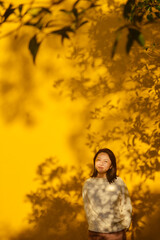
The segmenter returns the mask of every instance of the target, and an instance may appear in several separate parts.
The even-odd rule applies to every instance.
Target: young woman
[[[132,206],[128,190],[126,185],[122,179],[116,175],[116,159],[113,153],[110,149],[105,148],[99,150],[94,157],[94,171],[91,177],[85,181],[82,191],[82,195],[84,204],[84,207],[88,223],[88,234],[89,240],[126,240],[126,231],[129,229],[131,221]]]

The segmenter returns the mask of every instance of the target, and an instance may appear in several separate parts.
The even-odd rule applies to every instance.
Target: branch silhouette
[[[58,1],[48,1],[48,2],[40,5],[37,1],[32,1],[28,3],[19,4],[19,5],[3,1],[0,2],[0,7],[2,11],[0,22],[0,25],[7,24],[11,22],[17,22],[19,26],[15,28],[16,33],[17,35],[17,31],[26,26],[30,26],[36,30],[35,36],[30,39],[29,48],[34,64],[36,59],[37,54],[37,50],[44,40],[51,34],[57,34],[61,36],[62,44],[64,39],[70,39],[70,35],[68,32],[72,33],[76,33],[78,29],[87,23],[91,21],[88,13],[92,12],[94,15],[93,9],[104,6],[99,5],[97,0],[88,0],[84,3],[83,1],[79,0],[74,2],[70,7],[70,9],[66,8],[64,0]],[[149,24],[154,24],[159,22],[160,14],[160,4],[159,0],[152,1],[144,0],[145,1],[137,0],[139,1],[128,0],[123,7],[123,16],[127,24],[126,23],[120,27],[117,26],[117,34],[110,50],[112,59],[117,51],[117,47],[120,39],[120,35],[123,30],[127,29],[128,33],[126,47],[126,52],[129,53],[135,41],[141,46],[147,50],[151,47],[145,46],[145,39],[143,33],[142,33],[144,25]],[[65,7],[65,8],[58,9],[59,13],[58,18],[62,20],[61,25],[57,18],[55,14],[58,6],[63,6],[63,2]],[[14,29],[6,34],[2,34],[1,38],[10,34],[14,33]],[[113,2],[116,11],[119,10],[120,12],[120,7]],[[40,38],[39,42],[35,41],[32,45],[33,38]]]

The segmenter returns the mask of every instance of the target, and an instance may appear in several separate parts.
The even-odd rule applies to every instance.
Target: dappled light
[[[87,1],[84,5],[83,1],[49,1],[51,5],[46,4],[44,8],[34,1],[32,5],[22,6],[18,4],[9,6],[0,2],[0,7],[5,12],[1,17],[1,31],[2,35],[0,41],[1,52],[0,83],[0,102],[1,128],[2,162],[6,169],[1,172],[8,172],[13,167],[12,176],[8,176],[3,191],[10,193],[6,186],[19,190],[18,184],[14,184],[15,179],[20,182],[24,192],[26,202],[31,205],[31,210],[27,212],[26,217],[28,223],[27,227],[15,231],[11,231],[8,223],[2,232],[3,236],[10,231],[10,235],[3,240],[75,240],[87,240],[87,223],[82,200],[82,188],[85,180],[91,176],[93,155],[99,148],[108,147],[113,150],[117,158],[118,176],[122,177],[129,189],[133,210],[131,227],[127,233],[127,240],[158,240],[159,204],[159,192],[160,156],[159,150],[160,142],[160,120],[159,116],[160,102],[160,46],[159,1],[155,1],[156,5],[145,8],[141,1],[114,1],[105,3],[104,1]],[[99,202],[101,208],[111,197],[113,201],[117,201],[114,191],[120,191],[111,184],[111,196],[107,196],[103,203],[100,198],[102,190],[100,182],[98,189],[93,193],[94,185],[90,185],[90,195],[94,194],[93,199]],[[18,24],[23,19],[21,27],[3,38],[12,28],[12,18],[13,14]],[[36,183],[36,187],[32,188],[32,184],[24,185],[25,181]],[[118,221],[118,209],[117,216],[109,215],[112,220]],[[9,200],[7,197],[3,202],[8,209]],[[21,172],[21,178],[17,175],[16,168]],[[30,176],[30,168],[35,175]],[[1,182],[5,182],[3,173]],[[98,217],[98,210],[94,217]],[[28,145],[25,140],[28,136]],[[134,2],[136,7],[132,9]],[[104,211],[104,215],[109,213]],[[7,216],[8,221],[11,216]],[[15,189],[14,196],[17,194]]]
[[[121,230],[129,227],[130,223],[132,208],[130,199],[128,191],[126,187],[118,176],[113,183],[109,183],[106,178],[98,178],[88,179],[85,184],[83,188],[83,193],[84,205],[87,217],[89,224],[89,229],[98,232],[104,231],[102,232],[117,232]]]
[[[59,165],[59,161],[56,157],[47,159],[37,167],[37,172],[36,179],[39,183],[38,189],[29,193],[26,195],[27,201],[29,201],[32,207],[32,211],[27,218],[31,225],[29,229],[21,232],[16,236],[9,238],[13,240],[45,239],[49,240],[53,238],[57,240],[64,239],[74,239],[75,234],[78,240],[87,239],[87,224],[86,217],[84,213],[82,198],[82,187],[86,179],[93,168],[85,166],[79,169],[73,166],[69,167],[66,165]],[[133,207],[133,214],[131,228],[127,233],[128,239],[139,239],[139,235],[144,235],[147,228],[148,220],[150,225],[153,225],[156,218],[156,214],[159,204],[159,197],[160,193],[151,192],[144,182],[138,184],[138,186],[133,184],[131,193],[130,194]],[[106,185],[108,191],[109,188],[111,196],[106,196],[106,199],[103,198],[103,203],[101,197],[101,192],[104,191],[102,181],[106,181],[108,180],[99,178],[96,186],[91,182],[88,181],[89,194],[93,200],[90,204],[94,205],[94,201],[98,204],[99,208],[96,208],[92,217],[92,224],[94,224],[94,218],[97,224],[97,219],[107,214],[117,222],[119,218],[118,213],[123,214],[125,213],[120,212],[122,206],[117,206],[117,217],[111,214],[113,203],[118,200],[117,196],[117,192],[121,191],[121,180],[118,185],[118,189],[115,189],[114,183]],[[128,199],[128,194],[126,191],[126,213],[130,214],[130,199]],[[109,214],[104,207],[103,207],[107,201],[111,201],[111,206]],[[100,224],[104,224],[104,228],[108,226],[100,221]],[[87,218],[91,213],[89,210]],[[94,189],[97,185],[99,189]],[[100,210],[104,208],[104,213]],[[154,216],[152,217],[148,219],[148,216]],[[111,227],[115,228],[116,224]],[[85,197],[85,190],[84,192],[84,199]]]
[[[25,231],[14,237],[10,240],[19,239],[32,239],[45,239],[49,240],[54,238],[56,240],[65,239],[69,240],[74,238],[75,235],[78,240],[83,239],[87,239],[87,234],[86,223],[84,214],[83,209],[81,188],[85,178],[84,173],[81,169],[77,170],[76,167],[60,166],[59,161],[55,158],[48,159],[37,168],[37,180],[40,184],[40,186],[37,190],[26,195],[27,199],[31,203],[32,207],[32,211],[28,218],[29,221],[33,226],[32,230]]]
[[[158,217],[159,206],[160,200],[160,192],[156,193],[150,190],[148,186],[147,187],[143,181],[136,186],[135,187],[132,194],[132,201],[134,210],[133,214],[132,227],[132,239],[149,239],[150,235],[150,238],[152,233],[152,238],[154,239],[158,239],[157,223],[155,223],[155,219]],[[155,231],[153,230],[151,226],[153,225],[155,224]],[[148,232],[150,234],[147,236]],[[143,237],[145,236],[146,238]]]
[[[23,121],[26,126],[32,126],[36,124],[36,120],[35,108],[42,108],[42,101],[38,98],[36,89],[37,89],[38,84],[35,80],[34,75],[34,67],[30,64],[31,62],[28,56],[28,54],[24,49],[24,42],[27,38],[26,34],[24,33],[23,37],[17,40],[11,37],[11,41],[7,41],[5,46],[3,41],[1,46],[3,50],[8,52],[5,57],[1,66],[0,92],[1,96],[1,113],[5,122],[7,123],[11,123],[17,120]]]

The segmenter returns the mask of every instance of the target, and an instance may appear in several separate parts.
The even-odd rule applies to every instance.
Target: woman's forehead
[[[109,155],[106,153],[102,152],[98,154],[97,157],[97,158],[101,156],[103,157],[107,157],[108,159]]]

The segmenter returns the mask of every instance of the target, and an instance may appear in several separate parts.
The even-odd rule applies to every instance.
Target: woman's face
[[[96,158],[95,165],[95,167],[98,172],[98,173],[102,174],[107,172],[111,167],[112,162],[111,161],[108,154],[106,153],[102,153],[104,152],[100,153],[99,153]]]

